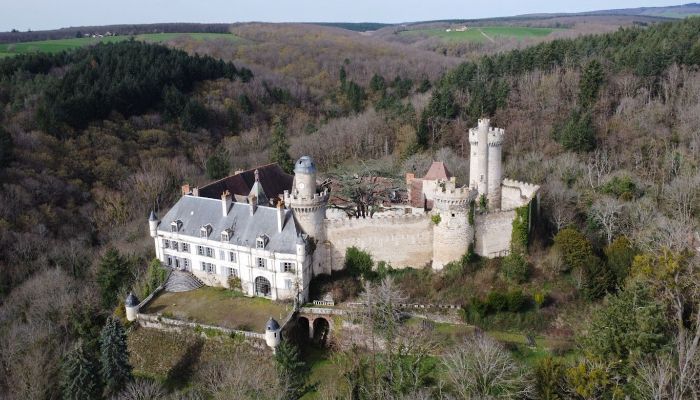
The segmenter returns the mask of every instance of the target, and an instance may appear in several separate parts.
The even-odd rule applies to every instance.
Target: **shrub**
[[[354,246],[347,248],[345,256],[344,267],[352,276],[356,277],[361,276],[366,279],[372,279],[372,271],[373,261],[370,254],[361,250]]]
[[[241,279],[238,277],[234,275],[230,275],[227,280],[228,285],[230,290],[242,290],[242,286]]]
[[[629,240],[625,236],[620,236],[607,246],[605,247],[604,251],[609,269],[614,274],[617,285],[622,285],[628,274],[634,258],[636,254],[636,251]]]
[[[522,311],[526,308],[528,300],[527,296],[524,295],[521,290],[515,290],[510,292],[506,295],[507,305],[507,310],[511,312],[518,312]]]
[[[500,271],[505,280],[515,283],[521,283],[526,282],[529,276],[529,265],[523,256],[518,253],[512,253],[503,258]]]
[[[565,228],[558,232],[554,239],[554,244],[561,252],[564,261],[569,269],[574,269],[579,268],[583,270],[593,254],[593,250],[591,244],[585,236],[573,228]]]
[[[619,199],[627,201],[632,200],[640,196],[640,192],[635,183],[629,176],[615,176],[608,182],[601,186],[601,190],[603,193],[616,196]]]
[[[438,214],[434,214],[436,215],[431,216],[431,221],[432,221],[434,225],[439,225],[441,221],[441,216]]]
[[[497,291],[491,291],[487,296],[486,301],[488,308],[488,312],[498,312],[502,311],[507,310],[508,306],[508,298],[507,294]]]

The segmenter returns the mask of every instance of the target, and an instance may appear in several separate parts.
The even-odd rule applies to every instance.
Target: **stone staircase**
[[[168,292],[184,292],[194,290],[204,286],[202,282],[192,274],[188,272],[183,271],[173,270],[168,280],[165,285],[164,290]]]

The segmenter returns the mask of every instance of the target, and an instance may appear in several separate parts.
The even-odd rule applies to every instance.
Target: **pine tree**
[[[276,349],[275,357],[276,367],[279,379],[283,386],[287,386],[288,389],[285,398],[288,399],[298,399],[309,389],[305,384],[306,365],[300,358],[299,352],[297,346],[284,339]]]
[[[286,139],[284,122],[279,117],[275,117],[273,123],[272,144],[271,142],[270,157],[271,161],[278,164],[285,172],[292,173],[294,168],[294,162],[288,152],[289,145]]]
[[[97,282],[100,287],[101,293],[102,304],[104,308],[111,309],[117,301],[117,294],[122,287],[127,283],[130,275],[130,270],[128,261],[114,248],[109,248],[101,259],[98,267],[97,278]]]
[[[579,85],[580,92],[579,93],[579,101],[582,108],[588,108],[594,104],[597,98],[600,89],[604,80],[604,74],[602,66],[597,60],[593,60],[584,68]]]
[[[229,156],[227,152],[223,150],[218,150],[207,159],[206,166],[206,174],[208,178],[216,180],[226,177],[229,173],[231,166],[229,160]]]
[[[91,400],[99,397],[100,389],[100,380],[96,363],[90,356],[86,350],[82,342],[78,342],[76,346],[72,351],[68,353],[62,364],[61,369],[62,376],[61,380],[62,398],[65,400]]]
[[[110,317],[102,330],[100,337],[101,347],[101,355],[100,359],[101,367],[100,371],[108,393],[116,393],[123,388],[126,383],[132,379],[132,368],[129,362],[128,357],[129,357],[126,340],[126,335],[123,327],[118,318]]]

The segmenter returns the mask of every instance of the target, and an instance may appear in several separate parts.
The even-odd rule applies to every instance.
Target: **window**
[[[179,243],[175,241],[172,241],[171,244],[172,249],[175,251],[179,251]]]
[[[232,276],[236,277],[238,276],[237,271],[236,269],[230,267],[226,267],[228,268],[225,268],[226,272],[226,276]]]
[[[212,228],[210,224],[209,224],[202,226],[200,229],[200,237],[203,238],[207,238],[211,232]]]
[[[264,249],[266,246],[268,242],[268,238],[266,235],[262,235],[256,238],[256,248],[260,249]]]
[[[256,264],[258,268],[263,268],[263,270],[266,266],[266,260],[263,258],[258,258],[260,257],[256,258]]]
[[[292,289],[292,281],[289,279],[285,279],[284,284],[285,282],[285,289]]]
[[[225,229],[221,234],[221,240],[226,242],[230,241],[230,240],[232,236],[232,231],[229,229]]]
[[[190,262],[189,259],[185,259],[187,258],[183,259],[183,265],[186,270],[189,270],[190,266]]]
[[[198,245],[197,248],[197,254],[203,256],[204,254],[204,247]]]
[[[182,242],[184,243],[181,243],[181,248],[183,252],[185,252],[189,253],[190,251],[189,245],[190,244]]]
[[[236,253],[234,252],[229,252],[229,261],[232,262],[236,262]]]
[[[282,271],[285,272],[294,272],[294,268],[295,264],[292,262],[283,262],[282,265]]]
[[[171,256],[167,256],[166,261],[168,266],[172,266],[173,262],[173,260]]]
[[[176,220],[171,223],[171,232],[179,232],[179,231],[182,226],[182,221],[180,220]]]
[[[170,241],[166,239],[163,239],[163,247],[167,249],[170,248]]]
[[[209,257],[214,257],[214,250],[212,248],[208,247],[206,247],[206,256]]]
[[[208,273],[215,274],[216,272],[216,267],[214,264],[210,263],[202,262],[201,265],[202,271],[204,271]]]
[[[219,253],[219,259],[223,261],[227,260],[226,259],[226,252],[224,250],[220,250]]]

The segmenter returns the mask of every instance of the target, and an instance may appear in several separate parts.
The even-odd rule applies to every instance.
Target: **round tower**
[[[488,187],[487,196],[489,209],[496,210],[501,208],[501,195],[502,173],[502,147],[504,130],[500,128],[490,128],[488,136],[488,170],[487,174],[488,180]]]
[[[265,340],[268,347],[272,348],[274,352],[281,341],[281,329],[279,323],[274,319],[271,316],[266,325],[265,334]]]
[[[137,319],[138,307],[140,302],[136,296],[131,291],[126,298],[125,303],[126,319],[131,322],[135,321]]]
[[[488,156],[488,136],[490,125],[490,119],[478,119],[477,136],[477,159],[478,167],[477,186],[479,195],[487,195],[488,191],[488,165],[489,161]]]
[[[330,267],[322,257],[323,252],[320,247],[326,240],[324,221],[329,194],[327,189],[319,193],[317,192],[316,177],[317,170],[313,161],[309,156],[303,156],[295,163],[293,187],[291,191],[285,191],[284,196],[285,205],[292,210],[296,221],[301,229],[316,243],[316,250],[312,256],[313,275],[324,273],[330,274]]]
[[[152,210],[149,217],[149,224],[150,236],[154,239],[157,235],[157,229],[160,222],[160,221],[153,210]]]
[[[470,188],[478,188],[478,181],[481,174],[479,170],[478,151],[478,147],[477,128],[470,128],[469,131],[470,155],[470,162],[469,185]]]
[[[469,220],[470,202],[476,200],[478,190],[465,187],[457,189],[451,181],[439,184],[434,195],[434,205],[433,212],[440,217],[434,219],[435,224],[433,230],[433,269],[441,270],[447,263],[458,260],[467,253],[474,236],[474,229]]]

